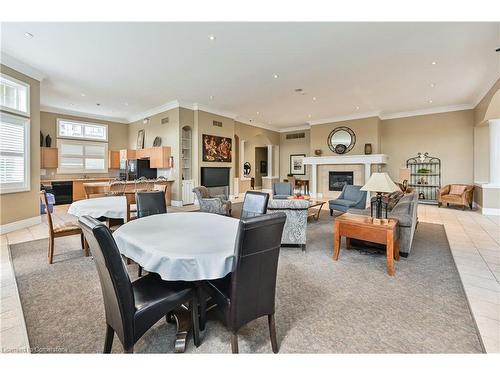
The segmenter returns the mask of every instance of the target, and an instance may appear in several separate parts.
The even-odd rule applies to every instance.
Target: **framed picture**
[[[208,162],[232,162],[232,157],[231,153],[232,149],[232,138],[224,137],[202,134],[202,160]]]
[[[303,162],[303,158],[307,155],[303,154],[291,154],[290,157],[290,174],[293,175],[305,175],[306,173],[306,168]]]
[[[137,140],[137,149],[143,149],[144,147],[144,142],[145,130],[143,129],[138,131]]]

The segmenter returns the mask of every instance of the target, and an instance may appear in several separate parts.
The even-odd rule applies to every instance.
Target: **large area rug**
[[[332,260],[333,220],[325,211],[319,222],[309,223],[306,253],[296,248],[282,248],[279,263],[276,314],[277,334],[281,353],[471,353],[483,351],[449,247],[443,227],[439,225],[419,223],[411,254],[396,263],[396,277],[386,275],[385,255],[367,250],[342,250],[338,263]],[[42,352],[96,353],[102,351],[105,328],[104,312],[99,282],[92,258],[82,256],[78,237],[56,240],[55,264],[47,264],[47,240],[41,240],[10,246],[31,347]],[[174,348],[175,326],[162,319],[135,346],[136,352],[157,353],[172,353]],[[246,325],[239,333],[240,353],[271,353],[266,317]],[[196,349],[190,339],[187,352],[230,353],[230,334],[213,316],[202,335],[203,343]],[[113,352],[123,352],[119,340],[115,338]],[[131,276],[136,276],[136,266],[130,265]]]

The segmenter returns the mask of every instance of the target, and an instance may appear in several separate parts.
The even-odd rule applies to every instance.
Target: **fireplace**
[[[329,190],[332,191],[342,191],[343,187],[347,184],[349,185],[353,185],[353,172],[351,171],[330,171],[329,174]]]

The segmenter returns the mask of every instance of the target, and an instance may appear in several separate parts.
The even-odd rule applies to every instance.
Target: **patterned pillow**
[[[387,210],[391,212],[394,207],[404,195],[404,193],[400,191],[396,191],[394,192],[389,194],[387,198],[388,198],[387,205]]]

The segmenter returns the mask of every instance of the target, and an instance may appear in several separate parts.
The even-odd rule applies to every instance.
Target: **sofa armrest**
[[[444,186],[438,190],[439,196],[440,196],[444,195],[449,194],[451,186],[452,185],[446,185]]]

